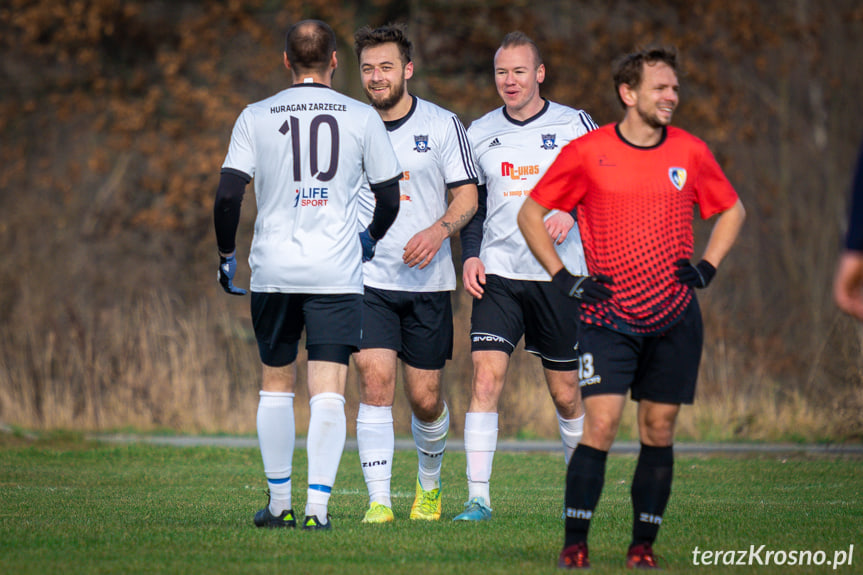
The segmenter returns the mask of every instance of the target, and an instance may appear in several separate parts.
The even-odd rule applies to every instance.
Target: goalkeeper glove
[[[564,292],[567,296],[578,299],[587,304],[593,304],[607,300],[612,297],[613,293],[611,289],[602,284],[613,284],[612,278],[601,274],[589,276],[574,276],[565,268],[563,268],[553,276],[552,283]]]
[[[359,233],[362,249],[362,260],[364,263],[369,261],[374,257],[377,240],[373,239],[367,227],[366,229]]]
[[[235,254],[228,257],[220,256],[220,264],[217,278],[224,291],[229,294],[242,296],[248,292],[244,289],[236,287],[232,283],[236,270],[237,264]]]
[[[697,264],[693,266],[688,259],[680,259],[674,263],[678,268],[675,272],[679,283],[692,287],[701,289],[707,287],[715,275],[717,269],[706,260],[702,260]]]

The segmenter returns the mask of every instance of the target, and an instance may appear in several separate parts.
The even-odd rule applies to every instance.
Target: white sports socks
[[[345,444],[346,434],[346,420],[344,410],[345,399],[343,395],[329,392],[315,395],[310,400],[310,417],[307,442],[308,460],[308,492],[305,512],[306,516],[316,515],[321,523],[327,523],[327,506]]]
[[[573,452],[580,441],[583,434],[584,415],[573,419],[563,419],[558,412],[557,416],[559,424],[560,435],[562,440],[565,454],[565,463],[568,465]]]
[[[257,430],[261,454],[270,494],[270,512],[278,517],[283,510],[291,508],[291,484],[292,460],[295,442],[295,424],[293,408],[294,393],[260,391],[257,415]]]
[[[467,461],[467,471],[469,499],[476,497],[482,497],[490,506],[489,482],[492,470],[493,459],[497,441],[498,429],[498,413],[467,412],[465,420],[464,443]]]
[[[412,423],[411,427],[418,455],[418,479],[423,490],[430,490],[440,487],[440,478],[443,455],[445,450],[450,421],[448,408],[445,402],[443,412],[435,421],[429,423],[423,422],[412,415]]]
[[[370,502],[376,502],[392,508],[390,488],[392,473],[392,462],[394,451],[394,436],[392,412],[392,406],[376,406],[360,403],[357,416],[357,424],[356,428],[358,449],[363,475],[368,489]]]

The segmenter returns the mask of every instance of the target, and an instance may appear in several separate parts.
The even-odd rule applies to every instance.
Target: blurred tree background
[[[829,286],[846,224],[847,191],[863,128],[858,95],[863,92],[863,4],[856,0],[701,0],[603,0],[532,2],[525,0],[369,0],[341,5],[323,0],[122,1],[116,0],[6,0],[0,4],[0,210],[0,288],[0,422],[32,428],[135,429],[253,432],[259,369],[245,298],[229,298],[217,287],[212,201],[234,120],[245,105],[283,89],[290,82],[281,60],[285,28],[300,18],[315,17],[330,22],[341,40],[335,88],[362,99],[352,37],[356,27],[399,21],[407,23],[415,46],[416,73],[409,90],[458,113],[465,125],[499,104],[490,63],[503,34],[518,28],[538,41],[548,70],[543,96],[588,111],[600,125],[620,118],[610,74],[612,60],[638,46],[654,43],[677,45],[682,55],[681,104],[674,123],[706,140],[741,196],[749,215],[742,237],[709,290],[700,293],[708,333],[697,404],[683,423],[684,433],[695,438],[858,440],[863,436],[863,331],[833,307]],[[503,434],[555,437],[556,425],[536,361],[516,351],[501,411]],[[460,433],[471,373],[468,345],[469,299],[460,289],[455,296],[457,348],[446,373],[455,433]],[[255,209],[250,187],[238,239],[240,267],[236,284],[248,286],[247,254]],[[409,419],[402,401],[395,415],[405,433]],[[696,225],[698,242],[705,241],[710,222]],[[348,410],[355,410],[356,389],[350,389]]]

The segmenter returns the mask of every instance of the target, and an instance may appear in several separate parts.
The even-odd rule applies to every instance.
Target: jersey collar
[[[514,124],[518,126],[524,126],[530,123],[543,115],[548,110],[549,106],[549,101],[544,98],[542,98],[544,102],[542,109],[533,116],[525,120],[521,121],[514,119],[508,114],[506,110],[506,105],[501,108],[504,116],[509,122]]]
[[[305,83],[301,83],[293,84],[291,88],[314,87],[319,88],[323,88],[332,89],[331,87],[324,84],[313,82]]]
[[[655,144],[651,146],[639,146],[630,142],[620,133],[619,123],[614,125],[615,132],[621,141],[629,146],[639,150],[648,150],[657,148],[663,144],[667,137],[668,130],[666,125],[662,127],[662,133],[659,141]]]
[[[417,97],[411,94],[412,103],[410,109],[406,115],[396,120],[384,121],[385,126],[387,131],[391,132],[396,130],[407,122],[412,116],[416,109],[417,105]]]

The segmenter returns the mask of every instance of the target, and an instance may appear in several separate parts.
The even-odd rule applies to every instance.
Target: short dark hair
[[[531,38],[521,31],[516,30],[505,35],[501,42],[500,49],[513,47],[514,46],[529,46],[534,54],[537,68],[544,63],[539,49],[536,43]]]
[[[638,88],[642,80],[644,65],[652,65],[658,62],[663,62],[677,72],[677,59],[678,53],[676,47],[666,47],[650,46],[624,56],[615,62],[613,74],[615,93],[622,107],[627,108],[620,96],[619,86],[625,84],[634,89]]]
[[[361,54],[364,49],[373,47],[387,43],[394,43],[398,47],[403,64],[411,63],[412,44],[407,37],[405,24],[395,23],[397,24],[388,24],[374,29],[367,25],[357,30],[354,36],[356,53],[359,61]]]
[[[335,33],[327,23],[319,20],[304,20],[291,25],[286,34],[285,52],[291,67],[303,71],[323,72],[327,69],[332,55],[336,50],[337,46]]]

